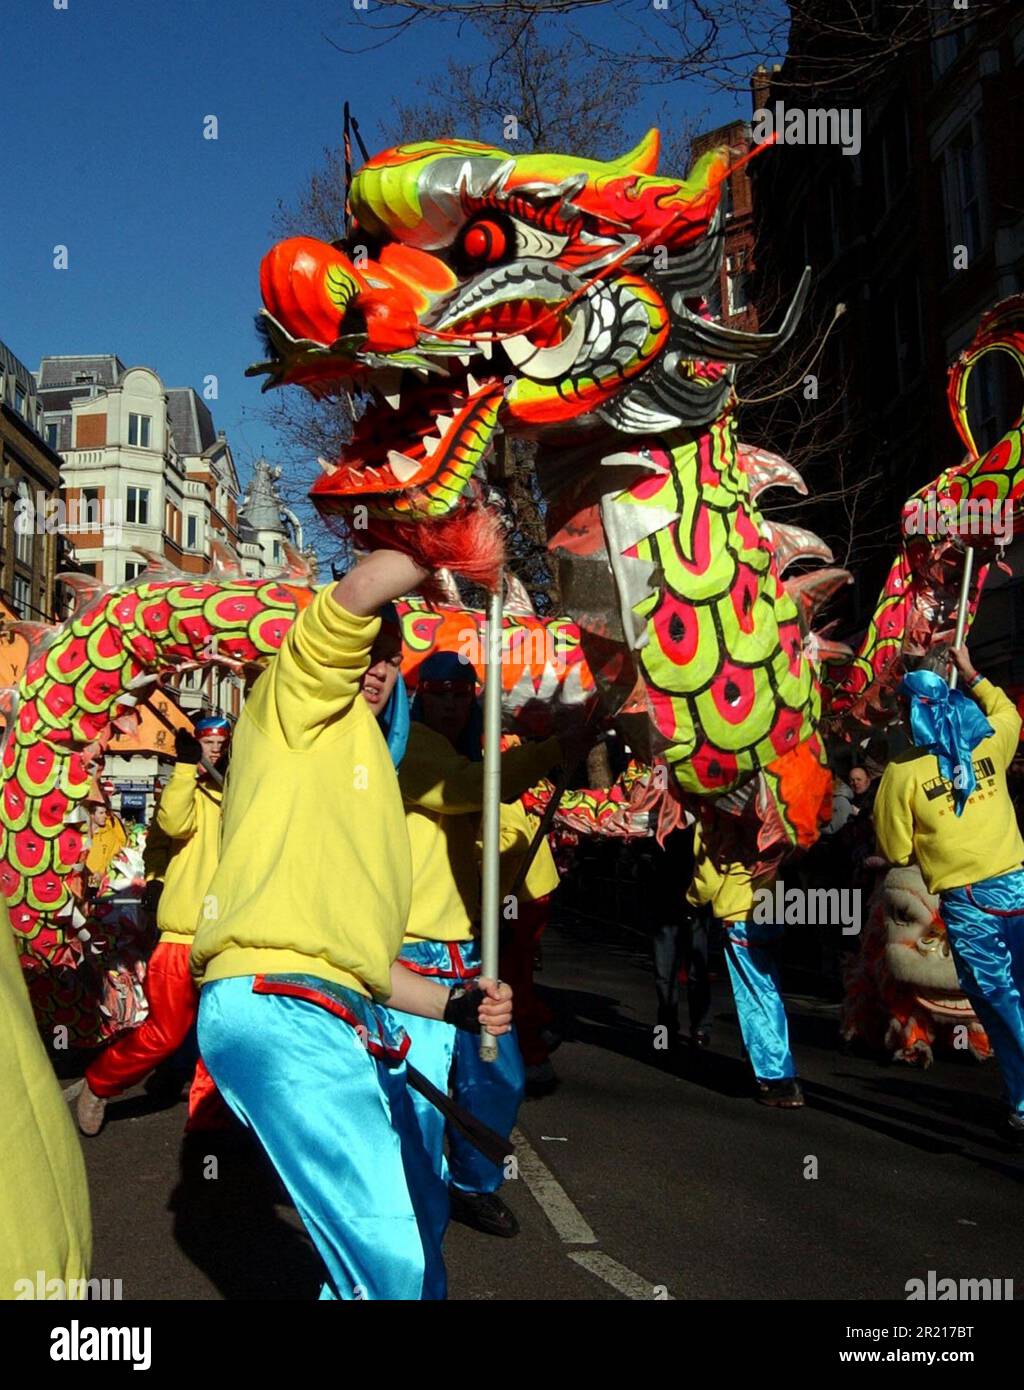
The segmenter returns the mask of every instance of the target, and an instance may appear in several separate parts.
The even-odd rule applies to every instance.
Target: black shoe
[[[525,1079],[524,1086],[525,1094],[531,1097],[538,1098],[549,1094],[557,1088],[559,1079],[549,1060],[541,1063],[525,1067]]]
[[[451,1219],[490,1235],[507,1238],[513,1237],[519,1233],[519,1223],[510,1209],[496,1194],[484,1193],[469,1193],[451,1186],[450,1190],[450,1209]]]
[[[186,1081],[191,1079],[182,1076],[181,1072],[172,1067],[157,1067],[145,1082],[144,1089],[148,1097],[160,1108],[168,1108],[176,1104],[181,1098]]]
[[[795,1078],[766,1081],[759,1080],[757,1099],[758,1103],[777,1108],[792,1109],[804,1107],[805,1101],[799,1082]]]
[[[1004,1119],[1000,1127],[1001,1134],[1014,1149],[1024,1149],[1024,1115],[1011,1111]]]
[[[699,1029],[691,1033],[689,1040],[691,1048],[696,1051],[706,1051],[710,1046],[711,1038],[709,1030]]]

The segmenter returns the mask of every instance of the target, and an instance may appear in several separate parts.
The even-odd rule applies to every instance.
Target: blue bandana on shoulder
[[[395,768],[399,767],[406,752],[410,726],[410,704],[404,681],[400,676],[378,721]]]
[[[914,745],[933,754],[937,759],[942,776],[952,784],[955,815],[959,817],[976,784],[972,755],[979,743],[994,732],[983,712],[972,698],[957,690],[951,690],[946,681],[934,672],[920,670],[903,676],[900,691],[910,698],[910,728]]]

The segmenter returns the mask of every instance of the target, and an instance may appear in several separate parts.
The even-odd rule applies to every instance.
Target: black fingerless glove
[[[443,1020],[454,1027],[479,1034],[481,1030],[478,1012],[480,1002],[483,997],[478,989],[460,987],[451,991],[444,1011]]]
[[[202,748],[200,743],[189,731],[181,729],[177,731],[175,739],[176,753],[176,758],[179,763],[198,765],[202,758]]]
[[[147,912],[156,913],[164,886],[162,880],[151,880],[147,884],[142,896],[141,905]]]

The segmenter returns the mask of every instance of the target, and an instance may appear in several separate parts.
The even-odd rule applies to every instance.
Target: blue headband
[[[958,690],[952,690],[941,676],[931,671],[921,670],[905,674],[899,690],[910,698],[910,730],[914,745],[933,754],[937,759],[942,776],[951,783],[955,814],[959,817],[976,784],[972,755],[979,742],[993,734],[994,730],[975,701]]]
[[[195,734],[217,729],[222,729],[230,732],[230,723],[224,715],[218,714],[213,714],[202,717],[195,722],[194,727]]]

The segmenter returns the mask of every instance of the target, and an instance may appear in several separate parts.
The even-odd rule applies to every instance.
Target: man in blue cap
[[[965,646],[951,653],[968,694],[951,688],[937,672],[921,669],[904,676],[901,686],[912,747],[891,762],[882,777],[873,809],[879,851],[893,865],[916,860],[929,891],[937,894],[961,984],[992,1041],[1010,1105],[1005,1130],[1012,1143],[1024,1146],[1024,872],[1024,847],[1007,787],[1006,772],[1017,751],[1022,720],[1006,694],[976,672]]]

